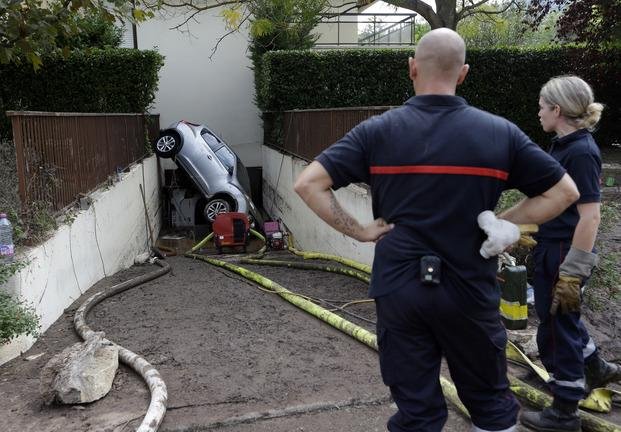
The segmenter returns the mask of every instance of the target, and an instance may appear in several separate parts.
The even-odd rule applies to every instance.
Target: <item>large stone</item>
[[[537,358],[539,354],[538,350],[536,337],[537,333],[536,329],[529,329],[523,330],[507,330],[508,338],[511,341],[519,348],[521,349],[524,354],[532,360]]]
[[[111,388],[114,377],[118,368],[118,347],[104,340],[104,332],[95,333],[86,342],[77,343],[67,348],[51,359],[42,370],[40,388],[45,403],[50,404],[55,401],[60,403],[71,404],[88,403],[99,399],[106,395]]]

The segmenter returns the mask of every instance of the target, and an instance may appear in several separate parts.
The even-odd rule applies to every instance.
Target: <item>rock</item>
[[[111,388],[114,377],[118,368],[118,347],[104,340],[104,332],[97,332],[84,343],[77,343],[67,348],[52,358],[41,371],[40,390],[46,405],[55,402],[67,404],[88,403],[99,399],[106,395]]]
[[[507,330],[508,339],[521,349],[524,354],[531,359],[534,359],[538,357],[538,349],[536,339],[536,330],[527,329],[525,330]]]

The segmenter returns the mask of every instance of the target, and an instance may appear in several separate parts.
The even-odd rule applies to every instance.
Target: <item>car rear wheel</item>
[[[225,199],[221,198],[217,198],[208,202],[205,207],[203,212],[206,219],[211,223],[213,223],[217,215],[221,213],[230,212],[232,208],[231,204]]]
[[[163,158],[171,158],[181,150],[182,144],[181,137],[176,131],[170,130],[162,133],[158,139],[154,142],[153,147],[154,152],[159,156]]]

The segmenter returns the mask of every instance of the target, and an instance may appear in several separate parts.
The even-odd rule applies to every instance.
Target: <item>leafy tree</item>
[[[525,12],[522,8],[513,7],[497,15],[475,15],[462,20],[458,25],[457,30],[464,39],[468,47],[485,48],[504,46],[539,46],[553,43],[555,36],[554,26],[559,14],[550,13],[537,28],[531,27],[525,22]],[[494,10],[495,6],[490,5],[483,8]]]
[[[268,51],[277,50],[308,49],[312,47],[319,36],[311,32],[319,23],[322,14],[329,8],[328,0],[254,0],[248,4],[247,10],[249,14],[251,42],[249,46],[250,56],[255,74],[255,85],[260,81],[256,77],[260,75],[262,67],[261,57]]]
[[[248,5],[251,40],[250,50],[253,55],[260,55],[267,51],[287,49],[308,49],[312,47],[319,36],[311,32],[320,22],[322,13],[326,12],[329,6],[327,0],[252,0]]]
[[[432,29],[443,27],[456,29],[458,22],[469,17],[477,15],[495,15],[500,14],[513,6],[523,6],[524,0],[436,0],[436,11],[427,2],[420,0],[384,0],[386,3],[414,11],[427,21]],[[221,13],[229,24],[231,28],[238,28],[238,24],[245,22],[249,19],[251,9],[256,0],[187,0],[183,2],[176,2],[176,0],[160,0],[157,4],[161,6],[173,8],[177,10],[187,10],[186,18],[176,27],[181,27],[193,19],[197,14],[211,9],[223,7],[227,8]],[[350,7],[347,11],[368,5],[376,0],[353,0],[339,5],[339,7]],[[491,4],[499,6],[493,9],[481,8],[486,4]],[[295,2],[305,3],[305,0],[291,0]]]
[[[123,31],[120,26],[115,25],[114,21],[110,20],[98,10],[92,10],[83,15],[75,15],[71,18],[72,24],[81,30],[72,37],[67,39],[65,35],[60,35],[57,44],[62,47],[67,47],[72,50],[80,49],[99,48],[103,49],[108,48],[118,48],[122,41]]]
[[[79,17],[89,17],[91,13],[99,14],[104,19],[112,23],[116,19],[129,19],[137,21],[142,21],[153,15],[151,11],[145,10],[148,6],[141,0],[130,1],[125,0],[0,0],[0,63],[29,61],[37,69],[41,64],[41,56],[48,52],[62,50],[66,55],[72,47],[66,43],[84,32]]]
[[[500,1],[490,0],[436,0],[436,10],[434,11],[431,5],[421,0],[383,0],[387,3],[414,11],[426,20],[430,25],[432,29],[446,27],[455,30],[459,22],[469,17],[485,15],[488,16],[500,14],[512,7],[518,6],[522,6],[523,1],[517,0],[504,0]],[[359,0],[358,6],[365,5],[372,3],[375,0]],[[482,8],[485,4],[497,5],[497,8]]]
[[[536,26],[550,14],[561,10],[561,15],[557,23],[557,30],[559,38],[570,41],[584,43],[593,47],[609,44],[621,44],[621,0],[532,0],[529,6],[528,13],[531,18],[531,25]]]

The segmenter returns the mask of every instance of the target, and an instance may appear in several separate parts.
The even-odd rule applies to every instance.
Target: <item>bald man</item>
[[[318,156],[298,177],[294,189],[312,210],[330,226],[356,240],[376,242],[369,296],[375,299],[381,375],[399,409],[387,424],[389,431],[441,431],[448,414],[439,381],[441,360],[444,355],[461,400],[468,409],[476,432],[514,430],[519,406],[509,389],[505,356],[506,334],[499,315],[500,294],[496,281],[497,259],[485,259],[478,251],[486,237],[477,225],[477,217],[482,211],[494,209],[503,189],[517,188],[528,197],[509,212],[507,219],[515,223],[541,223],[555,217],[579,197],[576,187],[560,165],[507,120],[469,106],[464,99],[455,96],[456,86],[464,81],[469,68],[465,63],[465,44],[456,32],[439,28],[428,33],[419,41],[414,58],[409,58],[409,73],[416,94],[402,106],[361,123],[340,140]],[[352,183],[367,183],[371,188],[374,222],[363,226],[339,204],[332,191]]]

